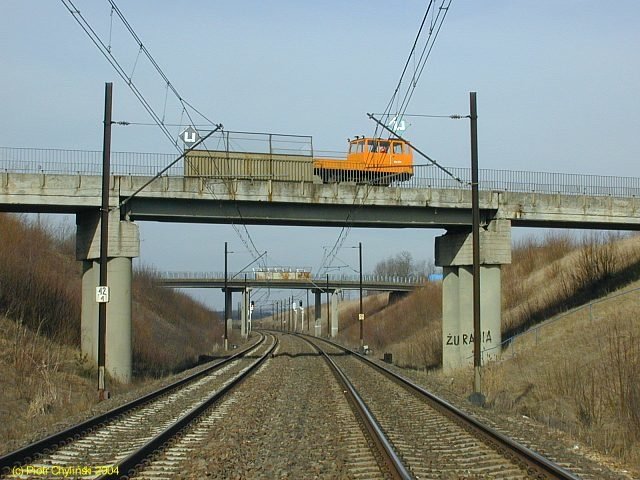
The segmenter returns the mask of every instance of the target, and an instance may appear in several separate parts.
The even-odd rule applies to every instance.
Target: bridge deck
[[[347,277],[340,277],[330,276],[328,283],[326,278],[290,279],[256,279],[249,275],[246,282],[243,275],[236,275],[230,274],[227,281],[228,287],[234,290],[241,290],[246,287],[255,288],[327,290],[332,291],[337,289],[348,290],[359,290],[359,279]],[[223,275],[214,275],[201,273],[177,272],[166,272],[159,275],[158,283],[163,286],[178,288],[224,288],[225,280]],[[411,291],[424,285],[428,280],[424,277],[405,277],[366,275],[363,278],[363,289],[379,291]]]
[[[129,219],[154,221],[332,226],[343,225],[347,219],[352,226],[407,228],[446,228],[471,225],[471,193],[468,184],[432,175],[436,171],[431,167],[417,167],[418,174],[410,181],[388,187],[357,185],[352,183],[320,184],[310,181],[267,180],[165,176],[156,180],[127,205],[126,215]],[[640,179],[634,178],[496,171],[485,171],[480,193],[481,218],[484,224],[493,219],[508,219],[515,226],[590,228],[640,230],[639,202]],[[0,174],[0,208],[5,210],[73,213],[100,206],[101,180],[97,172],[85,174],[94,165],[83,160],[72,165],[56,159],[63,154],[69,156],[69,151],[43,151],[54,156],[47,164],[41,157],[40,173],[27,173],[34,168],[33,160],[15,160],[34,154],[32,149],[0,149],[0,167],[6,167]],[[149,180],[131,165],[131,174],[112,176],[111,204],[115,206]],[[142,157],[148,171],[150,162],[168,164],[173,155],[134,154]],[[75,167],[78,174],[61,173]],[[466,169],[458,169],[462,179],[466,178]],[[93,152],[78,152],[85,156]]]

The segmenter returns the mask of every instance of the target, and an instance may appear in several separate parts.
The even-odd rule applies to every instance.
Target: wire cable
[[[377,137],[379,126],[384,127],[389,120],[392,106],[397,100],[410,64],[412,59],[415,63],[415,54],[427,20],[431,11],[432,18],[427,39],[418,61],[414,68],[414,74],[404,95],[401,104],[397,105],[395,118],[402,118],[406,110],[425,67],[452,1],[453,0],[442,0],[437,13],[433,14],[434,0],[430,0],[428,4],[424,15],[396,87],[387,105],[382,123],[376,127],[373,137]],[[349,220],[357,209],[356,202],[358,198],[359,188],[357,187],[354,201],[343,226],[333,247],[329,253],[324,255],[319,269],[325,268],[331,265],[350,232]],[[364,197],[360,202],[359,206],[363,205],[371,191],[372,185],[367,184]],[[433,164],[449,172],[432,159],[419,152]],[[434,25],[437,25],[434,36]]]
[[[175,148],[180,151],[177,141],[169,131],[164,121],[166,113],[166,93],[162,117],[158,114],[133,81],[133,76],[141,54],[146,57],[165,83],[167,94],[170,89],[182,106],[182,115],[186,114],[192,125],[196,123],[188,110],[192,110],[211,125],[215,124],[183,98],[160,67],[144,44],[113,0],[107,0],[111,6],[110,17],[109,37],[107,45],[71,0],[60,0],[90,39],[134,94],[143,107]],[[126,71],[111,51],[114,11],[138,46],[138,50],[131,74],[127,75]],[[260,254],[245,224],[241,225],[245,234],[234,224],[232,224],[234,229],[249,252],[255,258]],[[207,182],[207,188],[215,199],[215,194]],[[242,215],[236,201],[235,205],[242,222]],[[229,191],[232,192],[229,184],[225,183]]]
[[[437,10],[437,14],[434,14],[435,8],[434,0],[430,0],[404,66],[396,87],[384,111],[384,115],[382,121],[386,124],[391,116],[391,112],[394,102],[396,102],[395,118],[401,118],[405,112],[416,88],[419,80],[423,72],[445,18],[453,0],[442,0]],[[415,56],[419,42],[424,30],[425,25],[430,13],[432,13],[432,18],[429,28],[428,36],[417,63],[415,63]],[[411,80],[405,91],[400,103],[398,95],[399,95],[412,59],[414,60],[414,72]]]

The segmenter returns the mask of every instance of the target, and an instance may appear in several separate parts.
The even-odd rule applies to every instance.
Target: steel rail
[[[390,472],[393,478],[408,480],[413,478],[401,459],[395,451],[391,443],[384,433],[380,426],[360,396],[351,383],[334,361],[318,346],[305,337],[301,337],[322,355],[344,388],[356,410],[363,422],[370,436],[375,443],[379,452],[382,456],[386,465],[390,468]]]
[[[207,410],[212,405],[247,378],[252,373],[269,358],[271,354],[278,345],[278,339],[273,335],[274,341],[273,345],[268,348],[264,354],[249,367],[230,382],[179,419],[128,456],[114,465],[114,469],[119,472],[116,474],[108,474],[97,477],[100,480],[134,476],[136,471],[148,457],[152,456],[161,446],[177,435],[185,428]]]
[[[152,401],[167,393],[208,374],[237,359],[243,356],[249,351],[263,343],[265,339],[265,335],[261,334],[261,339],[238,352],[220,361],[212,360],[211,365],[196,373],[167,385],[120,406],[56,433],[0,457],[0,475],[6,469],[28,463],[35,455],[49,449],[56,449],[91,431],[98,426],[106,423],[123,414]]]
[[[348,348],[326,339],[317,337],[310,337],[320,340],[355,356],[406,388],[428,399],[439,410],[458,421],[463,427],[468,427],[480,437],[486,439],[500,447],[504,447],[528,465],[543,473],[551,478],[562,480],[580,480],[577,476],[543,456],[490,427],[483,424],[472,416],[464,412],[450,403],[436,396],[422,387],[367,358],[363,355]],[[297,334],[306,336],[305,334]]]

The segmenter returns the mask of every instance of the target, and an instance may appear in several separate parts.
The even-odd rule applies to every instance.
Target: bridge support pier
[[[331,295],[331,332],[330,334],[331,338],[336,338],[338,333],[339,323],[339,309],[338,311],[339,303],[339,298],[340,290],[334,290]]]
[[[248,311],[249,307],[248,298],[248,288],[243,288],[242,292],[241,315],[241,338],[246,339],[248,335]]]
[[[321,298],[322,292],[318,289],[313,290],[315,303],[314,314],[315,321],[314,322],[314,334],[317,338],[321,336],[321,319],[322,309]]]
[[[224,349],[228,351],[228,337],[232,332],[233,325],[232,312],[232,289],[228,288],[230,289],[224,290],[223,288],[225,300],[225,312],[223,316],[225,317],[226,327],[227,338],[224,339]]]
[[[443,352],[443,368],[445,372],[461,367],[473,364],[473,271],[472,240],[470,232],[448,232],[444,235],[436,238],[435,253],[436,265],[443,267],[443,321],[442,330]],[[501,265],[511,263],[511,228],[509,220],[495,220],[480,231],[480,308],[483,361],[495,355],[501,342]]]
[[[139,234],[137,225],[127,221],[120,221],[118,210],[109,213],[109,237],[107,270],[108,276],[107,283],[110,289],[110,299],[106,311],[105,366],[108,373],[115,379],[123,383],[130,383],[132,373],[132,258],[139,256]],[[91,361],[97,363],[98,357],[98,305],[95,300],[95,292],[99,282],[100,221],[98,212],[77,214],[76,259],[83,261],[81,321],[81,352]]]

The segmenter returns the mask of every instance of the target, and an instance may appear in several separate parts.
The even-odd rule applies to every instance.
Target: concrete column
[[[314,330],[314,334],[317,338],[321,336],[321,315],[322,311],[321,298],[321,290],[314,290],[314,298],[315,302],[314,315],[315,319]]]
[[[336,338],[338,333],[339,321],[339,315],[338,311],[339,301],[339,296],[340,290],[335,290],[331,295],[331,338]]]
[[[95,290],[99,283],[99,262],[91,260],[83,260],[82,287],[81,320],[81,353],[86,356],[89,361],[97,364],[98,356],[98,305],[95,300]]]
[[[480,268],[481,285],[487,286],[482,290],[481,317],[487,320],[482,324],[487,326],[482,329],[483,362],[496,358],[500,352],[499,348],[502,341],[501,336],[501,265],[487,265]]]
[[[131,289],[132,277],[132,259],[125,257],[117,257],[109,260],[108,265],[108,283],[110,287],[110,301],[107,305],[107,311],[105,365],[108,372],[115,378],[122,382],[127,383],[131,382],[132,368],[132,293]]]
[[[124,383],[130,382],[132,373],[132,300],[131,296],[132,258],[139,256],[140,245],[138,227],[134,223],[120,220],[119,211],[114,209],[109,215],[109,242],[107,267],[108,285],[110,289],[110,301],[107,306],[105,349],[105,366],[108,373],[115,379]],[[95,290],[99,283],[100,222],[98,212],[77,214],[76,256],[77,260],[83,261],[82,285],[81,344],[82,352],[90,361],[97,362],[98,336],[98,307],[95,301]]]
[[[442,294],[443,298],[442,309],[442,340],[443,370],[449,371],[460,366],[460,348],[450,339],[459,337],[460,329],[460,320],[459,309],[460,303],[458,297],[459,288],[458,267],[443,267],[443,277]]]
[[[443,368],[445,372],[461,367],[473,364],[473,288],[471,234],[455,232],[436,238],[436,264],[443,267],[443,321],[442,330],[443,352]],[[510,221],[496,220],[481,230],[480,241],[480,305],[482,338],[481,343],[483,362],[499,353],[498,348],[501,342],[501,284],[500,265],[511,262],[511,248]]]
[[[241,336],[244,340],[247,338],[248,328],[248,292],[246,288],[242,290],[241,314]]]
[[[247,298],[248,318],[247,331],[249,335],[252,331],[252,319],[253,313],[251,309],[251,288],[249,288],[247,292]]]
[[[126,383],[131,382],[132,358],[132,324],[131,319],[132,303],[131,292],[132,270],[132,259],[125,257],[116,257],[109,260],[107,265],[108,279],[108,284],[110,288],[110,301],[107,305],[105,367],[111,376],[121,382]],[[95,300],[95,290],[99,283],[99,261],[83,261],[82,290],[81,331],[81,344],[82,352],[91,362],[97,362],[98,353],[98,306]]]
[[[461,266],[457,268],[458,270],[458,290],[457,295],[459,315],[457,325],[458,329],[457,336],[447,339],[455,343],[458,351],[457,364],[452,368],[457,368],[464,365],[473,364],[473,270],[472,266]],[[481,322],[483,326],[487,323],[488,319],[482,318]],[[483,287],[481,281],[481,297]]]
[[[226,321],[227,333],[229,336],[232,332],[233,325],[232,316],[232,290],[228,288],[225,292],[225,312],[228,312],[228,317],[224,320]]]

